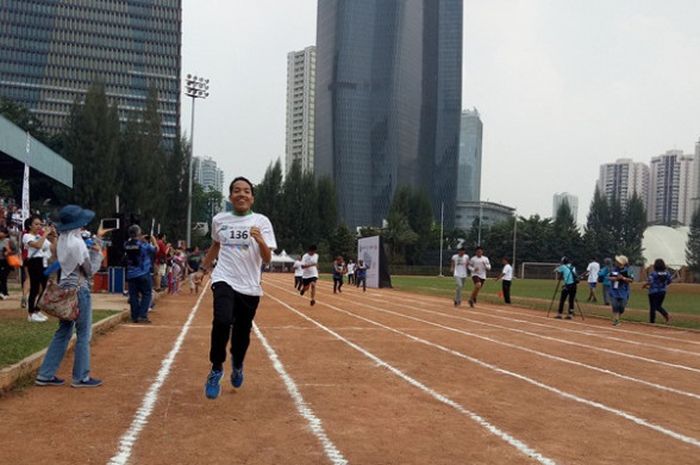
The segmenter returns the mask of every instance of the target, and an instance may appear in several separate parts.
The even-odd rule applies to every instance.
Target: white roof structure
[[[280,254],[274,254],[273,252],[272,256],[271,263],[293,263],[296,261],[288,255],[284,249]]]
[[[673,228],[666,226],[655,225],[647,228],[644,233],[642,241],[644,259],[647,265],[651,265],[657,258],[661,258],[665,261],[667,265],[675,268],[687,265],[685,253],[690,228],[686,226],[677,228]]]

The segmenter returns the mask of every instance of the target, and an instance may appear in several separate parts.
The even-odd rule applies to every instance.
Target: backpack
[[[124,265],[128,267],[136,268],[140,268],[142,262],[141,251],[141,245],[139,240],[132,238],[125,242],[124,247]]]
[[[570,263],[568,266],[573,278],[573,284],[579,284],[580,280],[573,267]]]

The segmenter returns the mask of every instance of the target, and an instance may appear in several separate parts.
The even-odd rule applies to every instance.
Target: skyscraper
[[[118,107],[120,118],[123,122],[144,107],[149,88],[154,86],[158,91],[163,134],[166,140],[173,142],[179,133],[180,92],[181,0],[105,0],[90,2],[83,0],[4,0],[0,5],[0,95],[24,105],[43,122],[45,128],[51,133],[59,133],[74,101],[81,101],[89,86],[96,81],[104,82],[108,99]]]
[[[695,166],[695,157],[691,155],[684,155],[681,150],[669,150],[665,154],[651,158],[651,173],[649,211],[648,221],[657,224],[672,225],[689,225],[693,211],[693,199],[696,195]]]
[[[316,49],[313,45],[300,51],[289,52],[287,58],[287,103],[286,126],[286,172],[290,169],[294,161],[298,160],[304,172],[313,172],[314,166],[314,130],[315,99]]]
[[[555,193],[553,196],[553,203],[552,218],[556,218],[558,210],[562,203],[566,200],[570,208],[574,221],[577,222],[578,220],[578,197],[574,195],[567,192],[560,193]]]
[[[631,159],[617,159],[614,163],[607,163],[600,166],[600,175],[597,184],[599,191],[609,200],[616,198],[620,200],[621,204],[625,207],[628,201],[636,193],[642,200],[648,211],[649,185],[649,167],[643,163],[635,162]]]
[[[316,126],[315,175],[330,176],[335,183],[340,217],[348,226],[379,225],[387,215],[394,193],[400,184],[425,191],[430,197],[435,217],[439,218],[441,205],[444,201],[446,223],[449,228],[454,222],[456,197],[461,103],[462,37],[462,0],[319,0],[317,20]]]
[[[463,110],[461,117],[461,121],[457,185],[457,202],[476,201],[480,200],[481,169],[483,124],[478,111],[475,107],[473,110]]]
[[[693,212],[700,209],[700,138],[695,146],[695,193],[692,204]]]
[[[194,157],[193,162],[194,180],[203,187],[205,191],[210,190],[224,193],[223,192],[223,187],[224,175],[223,170],[219,169],[216,161],[209,157]]]

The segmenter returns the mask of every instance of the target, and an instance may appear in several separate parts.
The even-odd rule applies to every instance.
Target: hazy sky
[[[625,156],[648,163],[651,157],[676,147],[692,154],[700,133],[700,0],[464,0],[463,108],[477,107],[484,123],[481,198],[516,207],[521,215],[551,216],[553,192],[567,191],[579,197],[579,221],[584,223],[600,164]],[[211,79],[210,98],[197,102],[194,138],[196,155],[212,156],[224,170],[226,184],[236,175],[245,175],[258,183],[270,162],[285,155],[286,53],[315,43],[316,0],[183,0],[183,75],[196,72]],[[182,110],[182,127],[189,134],[191,101],[185,97]]]

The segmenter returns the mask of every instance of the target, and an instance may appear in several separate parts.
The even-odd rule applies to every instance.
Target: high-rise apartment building
[[[311,46],[299,51],[289,52],[287,56],[287,89],[286,140],[286,172],[290,169],[294,161],[301,163],[302,172],[313,172],[314,168],[315,132],[314,124],[315,118],[316,47]]]
[[[123,122],[144,108],[149,89],[157,88],[164,139],[172,143],[178,137],[180,101],[181,0],[102,0],[98,1],[76,0],[5,0],[0,3],[0,95],[24,105],[43,122],[45,128],[51,133],[59,133],[74,102],[82,100],[89,86],[98,80],[104,83],[108,99],[118,107],[120,118]]]
[[[463,110],[461,118],[458,167],[457,180],[457,203],[462,202],[471,202],[480,200],[482,145],[483,124],[478,111],[475,107],[473,110]]]
[[[693,199],[697,195],[695,155],[684,155],[682,150],[669,150],[665,154],[651,158],[651,174],[648,218],[651,223],[667,225],[689,225],[693,211]]]
[[[217,163],[210,157],[194,157],[193,161],[194,181],[201,185],[205,191],[208,190],[220,192],[223,192],[224,175],[223,170],[219,169]],[[227,193],[224,194],[225,198]]]
[[[607,163],[600,166],[600,173],[597,185],[600,192],[608,199],[616,198],[620,200],[621,204],[625,207],[628,201],[636,193],[642,200],[648,211],[649,179],[649,167],[643,163],[635,162],[631,159],[619,159],[612,163]]]
[[[318,0],[317,21],[315,175],[332,177],[336,188],[339,216],[348,226],[381,225],[388,212],[395,190],[402,185],[425,191],[430,197],[435,217],[439,218],[442,203],[447,227],[453,226],[455,215],[461,107],[462,65],[462,0]]]
[[[700,209],[700,138],[695,146],[695,195],[692,204],[693,212]]]
[[[578,220],[578,196],[565,192],[561,193],[555,193],[553,196],[553,203],[552,218],[556,218],[557,213],[560,207],[565,200],[568,204],[570,209],[574,220],[576,223]]]

